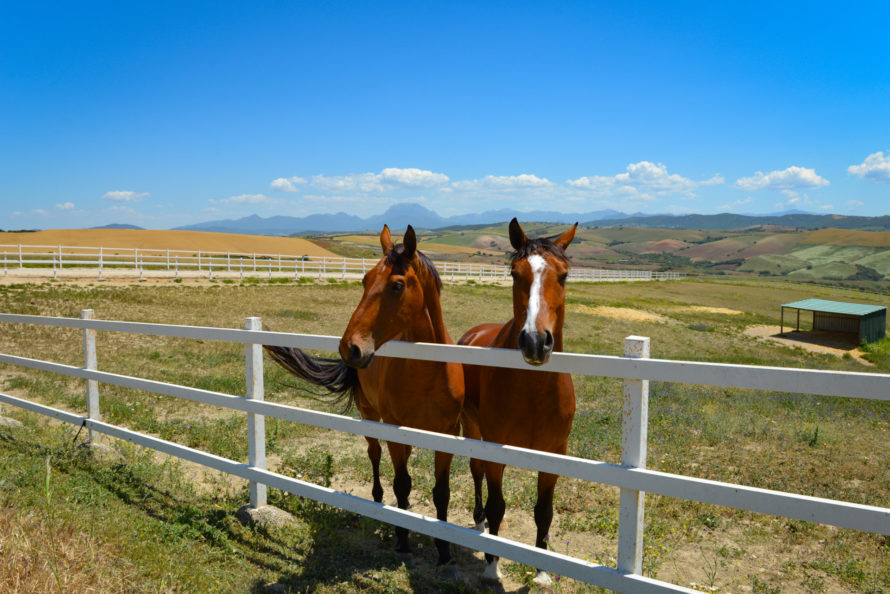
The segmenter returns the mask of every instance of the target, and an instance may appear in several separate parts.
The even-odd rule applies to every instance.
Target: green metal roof
[[[812,298],[790,303],[782,304],[782,307],[841,314],[858,316],[862,316],[886,309],[887,307],[871,305],[841,302]]]

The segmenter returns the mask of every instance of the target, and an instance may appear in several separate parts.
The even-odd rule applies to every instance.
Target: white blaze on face
[[[530,290],[527,311],[527,315],[523,330],[528,333],[532,333],[536,332],[536,320],[542,304],[541,290],[543,274],[547,266],[546,258],[536,254],[528,257],[527,260],[533,272],[533,280]]]

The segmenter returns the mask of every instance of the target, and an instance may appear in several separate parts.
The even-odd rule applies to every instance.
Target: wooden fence
[[[88,428],[91,436],[96,431],[249,480],[251,506],[265,504],[265,489],[269,486],[362,515],[619,592],[693,592],[686,588],[642,576],[645,492],[890,536],[890,509],[696,478],[645,469],[648,417],[648,382],[652,380],[890,401],[890,375],[649,359],[649,338],[627,337],[624,357],[558,353],[542,368],[530,368],[516,350],[397,342],[386,343],[377,353],[381,356],[408,358],[618,378],[624,378],[622,465],[547,453],[361,420],[263,401],[262,344],[337,351],[338,337],[279,333],[262,331],[259,318],[246,318],[244,330],[115,321],[95,320],[91,310],[83,310],[82,319],[0,314],[0,322],[83,329],[85,366],[77,367],[1,353],[0,362],[85,379],[87,415],[76,414],[0,393],[0,402]],[[613,568],[469,529],[268,471],[265,464],[264,423],[265,416],[397,442],[620,487],[620,510],[617,567]],[[96,331],[104,331],[232,342],[245,344],[247,394],[243,397],[96,370]],[[249,448],[248,463],[224,458],[103,422],[100,418],[98,381],[247,412]]]
[[[274,277],[359,279],[378,261],[374,258],[314,257],[299,255],[198,251],[155,249],[18,245],[0,245],[0,257],[4,275],[8,275],[10,270],[51,269],[54,277],[58,277],[65,270],[96,270],[96,278],[103,278],[103,274],[156,275],[179,277],[185,274],[212,277],[216,275],[242,278],[262,276]],[[637,270],[616,270],[573,267],[569,273],[569,281],[630,281],[671,280],[685,278],[684,273]],[[444,280],[472,280],[487,281],[509,279],[509,267],[495,264],[438,261],[434,263]]]

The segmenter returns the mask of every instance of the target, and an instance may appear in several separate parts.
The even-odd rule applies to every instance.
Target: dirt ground
[[[668,323],[674,321],[669,318],[655,313],[628,308],[603,306],[591,307],[584,305],[575,305],[571,307],[576,312],[614,319],[645,322],[657,322]]]
[[[775,342],[791,347],[799,347],[816,353],[828,353],[840,357],[848,354],[858,361],[868,366],[874,365],[865,359],[856,339],[847,333],[822,331],[798,331],[790,330],[782,334],[780,326],[752,326],[744,330],[746,335]]]

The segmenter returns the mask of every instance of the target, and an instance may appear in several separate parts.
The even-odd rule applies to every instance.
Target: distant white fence
[[[646,469],[648,410],[648,384],[650,380],[882,400],[890,401],[890,375],[649,359],[649,338],[627,337],[624,357],[555,353],[548,364],[537,369],[526,365],[516,350],[395,342],[386,343],[378,353],[384,356],[618,378],[624,378],[622,465],[553,454],[361,420],[263,401],[261,343],[336,352],[340,340],[336,337],[259,331],[259,318],[246,318],[245,330],[98,320],[92,319],[92,310],[84,310],[80,319],[0,314],[0,322],[84,329],[84,368],[4,354],[0,355],[0,362],[85,379],[87,416],[71,413],[0,393],[0,402],[81,426],[247,479],[251,484],[251,506],[263,505],[266,485],[388,523],[616,591],[637,593],[689,592],[693,590],[642,576],[644,510],[645,492],[890,536],[890,509],[695,478]],[[466,528],[274,473],[265,469],[264,416],[322,427],[615,486],[621,488],[617,569]],[[106,331],[245,343],[247,383],[247,398],[96,370],[95,331]],[[231,460],[100,421],[97,381],[242,411],[248,416],[249,463]]]
[[[22,245],[0,245],[0,255],[4,275],[8,275],[10,270],[39,269],[52,269],[55,278],[65,270],[95,269],[98,278],[124,270],[127,275],[158,275],[179,277],[184,274],[213,277],[222,275],[242,278],[262,276],[274,277],[359,279],[378,262],[376,258],[318,257],[301,255],[125,248]],[[488,281],[509,279],[510,268],[504,265],[439,261],[435,264],[443,280],[471,280]],[[572,267],[568,279],[576,281],[631,281],[674,280],[686,277],[684,273],[580,268]]]

